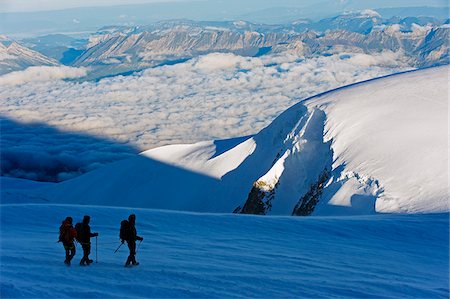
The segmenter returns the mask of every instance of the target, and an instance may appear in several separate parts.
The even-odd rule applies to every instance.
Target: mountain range
[[[196,22],[184,20],[166,21],[143,27],[105,28],[96,35],[91,36],[87,49],[73,62],[73,66],[89,66],[95,69],[96,76],[123,73],[169,63],[176,63],[196,56],[213,52],[227,52],[247,56],[257,56],[268,54],[290,53],[302,58],[306,58],[319,55],[331,55],[341,53],[364,53],[368,54],[379,53],[383,51],[401,52],[413,67],[424,67],[448,63],[449,53],[448,41],[449,27],[442,22],[432,18],[409,18],[384,20],[374,11],[367,10],[356,14],[348,14],[316,22],[305,20],[299,20],[289,25],[259,25],[243,21],[225,22]]]
[[[419,68],[448,63],[449,55],[448,37],[449,31],[448,21],[431,17],[392,17],[386,20],[375,10],[364,10],[359,12],[347,13],[331,18],[314,21],[307,19],[299,19],[288,24],[278,25],[259,24],[243,21],[231,21],[215,22],[180,20],[164,21],[144,26],[106,26],[90,36],[88,40],[70,38],[64,35],[55,35],[24,39],[23,43],[30,48],[23,56],[23,62],[18,58],[13,61],[6,59],[0,60],[2,73],[23,68],[30,65],[42,65],[55,64],[55,60],[67,65],[78,67],[89,67],[90,72],[86,79],[95,79],[120,74],[126,74],[152,67],[181,62],[197,56],[214,52],[227,52],[247,56],[256,56],[286,53],[304,59],[315,56],[340,54],[353,53],[375,54],[385,51],[401,52],[411,66]],[[51,57],[47,59],[33,50],[37,50]],[[6,53],[4,42],[1,50]],[[30,55],[35,60],[30,62]]]

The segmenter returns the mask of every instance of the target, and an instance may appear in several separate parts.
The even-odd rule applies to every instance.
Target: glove
[[[93,236],[96,237],[100,234],[97,233],[94,233]]]
[[[137,239],[141,241],[143,241],[143,237],[138,237]]]
[[[121,243],[124,244],[125,240],[121,240]]]

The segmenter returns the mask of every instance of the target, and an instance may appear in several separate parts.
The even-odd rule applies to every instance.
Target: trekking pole
[[[98,248],[97,235],[96,238],[96,263],[98,263]]]
[[[140,240],[140,242],[137,247],[136,252],[136,254],[142,242],[142,240]]]
[[[121,243],[118,248],[113,252],[116,253],[123,244],[124,243]]]

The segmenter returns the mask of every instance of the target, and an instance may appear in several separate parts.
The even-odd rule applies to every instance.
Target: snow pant
[[[67,264],[70,264],[70,262],[74,256],[76,252],[76,248],[74,243],[70,244],[63,244],[65,249],[66,255],[65,261],[63,261]]]
[[[82,260],[81,258],[80,264],[90,264],[91,262],[90,258],[89,260],[89,255],[91,251],[91,244],[90,242],[88,243],[82,243],[83,255]]]
[[[127,265],[131,264],[129,263],[136,264],[136,258],[135,260],[136,250],[136,241],[127,241],[127,244],[130,252],[126,262],[126,266]]]

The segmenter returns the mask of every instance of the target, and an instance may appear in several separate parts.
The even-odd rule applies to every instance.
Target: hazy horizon
[[[86,35],[104,26],[136,26],[147,25],[155,22],[173,19],[188,19],[196,21],[226,21],[243,20],[255,23],[276,24],[283,24],[304,18],[315,20],[332,17],[344,12],[368,9],[398,10],[404,13],[408,10],[407,16],[416,16],[425,13],[442,18],[448,18],[448,4],[441,0],[432,0],[425,4],[430,9],[424,9],[424,3],[418,0],[410,1],[401,0],[391,1],[384,1],[327,0],[319,2],[311,0],[302,1],[286,0],[277,1],[267,0],[258,1],[250,0],[244,2],[236,0],[225,1],[215,0],[133,0],[131,4],[122,0],[115,0],[109,1],[107,6],[105,0],[96,0],[92,1],[82,0],[76,1],[72,0],[61,2],[54,0],[39,1],[39,5],[30,0],[20,0],[16,1],[6,0],[0,6],[0,34],[8,35],[14,38],[20,38],[59,33],[78,35]]]
[[[58,0],[41,0],[37,1],[29,0],[3,0],[0,6],[0,13],[35,12],[40,12],[66,10],[81,8],[92,8],[122,6],[151,5],[176,4],[187,3],[196,4],[201,3],[206,5],[214,3],[220,7],[226,7],[233,9],[251,10],[256,11],[271,8],[287,7],[298,8],[324,4],[351,9],[374,8],[416,7],[420,6],[435,7],[448,7],[447,1],[441,0],[432,0],[425,3],[419,0],[407,1],[403,0],[389,1],[384,0],[380,1],[368,0],[363,1],[345,0],[325,0],[321,1],[307,0],[298,1],[292,0],[282,0],[278,1],[268,0],[250,0],[244,1],[232,0],[228,1],[216,0],[134,0],[130,1],[118,0],[71,0],[62,2]]]

